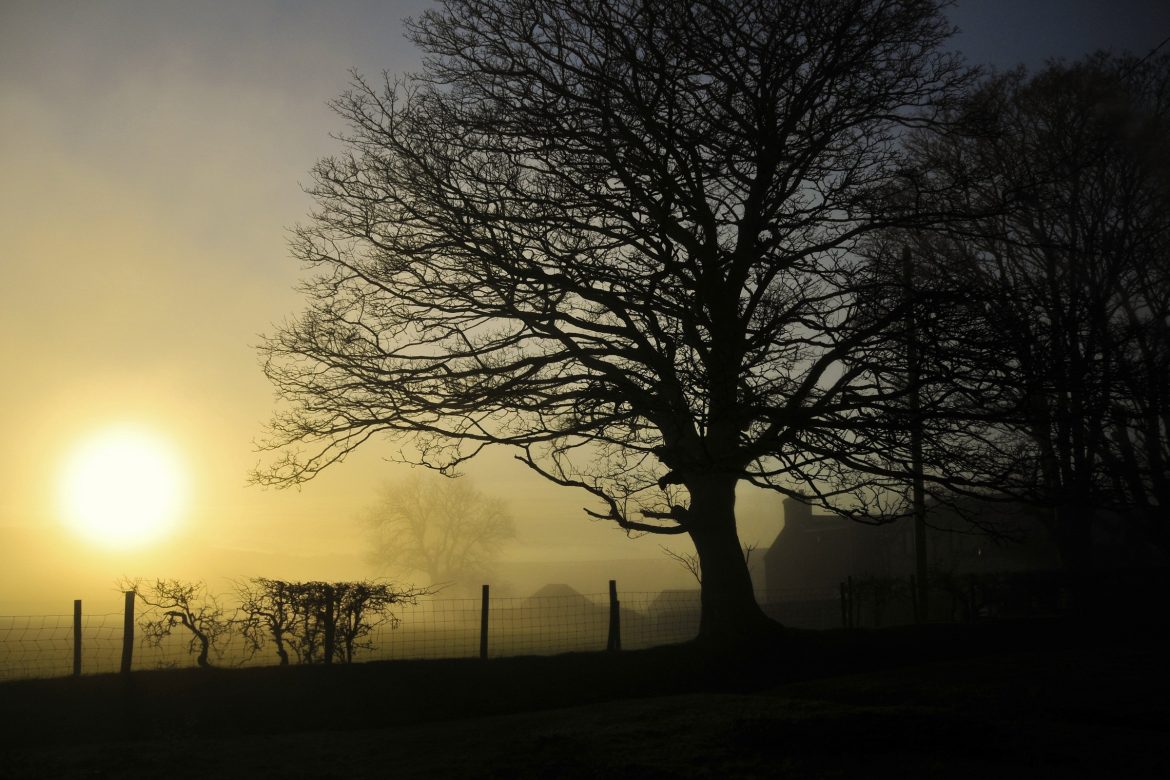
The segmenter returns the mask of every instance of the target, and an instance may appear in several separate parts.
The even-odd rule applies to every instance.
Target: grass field
[[[1168,644],[1161,632],[1081,627],[1071,621],[845,632],[792,632],[779,642],[734,650],[679,646],[609,655],[602,653],[503,659],[369,663],[346,667],[147,672],[60,680],[19,681],[0,685],[2,778],[429,777],[711,777],[979,777],[1170,777],[1170,676],[1165,672]]]

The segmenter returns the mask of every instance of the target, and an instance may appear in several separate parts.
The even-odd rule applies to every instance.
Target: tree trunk
[[[327,584],[324,588],[324,602],[322,614],[324,637],[323,655],[325,664],[329,665],[333,663],[335,648],[335,616],[334,609],[335,599],[334,588]]]
[[[759,638],[776,632],[781,626],[765,615],[758,605],[737,531],[735,517],[735,494],[736,478],[727,474],[687,482],[691,503],[688,519],[690,535],[698,553],[701,569],[701,617],[699,635],[700,641],[735,642]]]
[[[210,668],[209,657],[209,644],[205,636],[199,634],[200,650],[197,660],[197,665],[201,668]]]
[[[184,615],[183,620],[184,625],[194,634],[200,645],[200,651],[197,660],[197,665],[201,668],[210,668],[209,658],[210,641],[207,635],[197,627],[193,618],[189,618]]]
[[[279,663],[280,666],[288,666],[290,661],[288,653],[284,645],[283,630],[274,627],[273,634],[277,654],[280,660]]]

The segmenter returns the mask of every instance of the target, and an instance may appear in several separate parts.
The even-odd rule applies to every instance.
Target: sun
[[[169,443],[164,439],[145,430],[128,427],[117,427],[97,432],[81,442],[66,461],[60,485],[62,512],[69,527],[88,541],[107,547],[124,549],[143,546],[161,539],[175,528],[182,508],[184,489],[183,471]]]

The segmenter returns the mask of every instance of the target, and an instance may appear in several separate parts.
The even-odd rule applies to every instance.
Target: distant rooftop
[[[561,584],[548,584],[542,587],[533,594],[530,598],[557,598],[572,597],[583,598],[582,594],[567,584],[559,583]]]

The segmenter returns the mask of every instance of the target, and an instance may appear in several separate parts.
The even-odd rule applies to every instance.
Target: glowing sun
[[[171,447],[166,441],[145,431],[129,428],[116,428],[100,432],[83,441],[73,452],[66,463],[61,483],[61,501],[64,518],[73,530],[88,540],[108,547],[125,548],[142,546],[166,536],[176,525],[183,503],[183,473]]]

